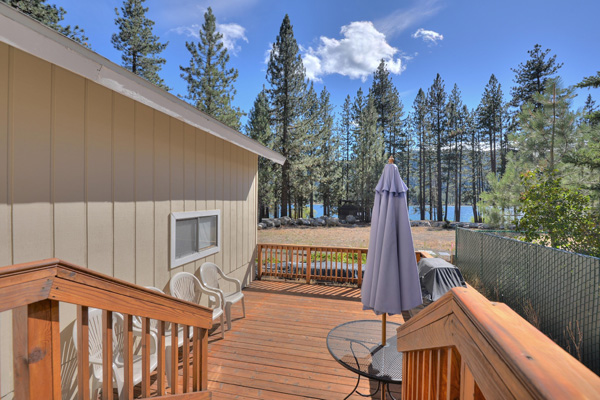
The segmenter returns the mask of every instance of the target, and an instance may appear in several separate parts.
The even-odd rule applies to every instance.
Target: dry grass
[[[331,228],[321,227],[290,227],[272,228],[265,230],[258,231],[258,243],[268,243],[289,244],[332,246],[351,247],[368,247],[370,230],[370,226],[363,226],[353,227],[344,226]],[[454,230],[447,230],[439,228],[421,227],[413,227],[412,231],[415,250],[433,250],[435,253],[444,252],[450,253],[455,240],[455,234]]]

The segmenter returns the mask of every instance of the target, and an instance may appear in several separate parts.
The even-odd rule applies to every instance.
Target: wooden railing
[[[404,352],[402,399],[600,399],[600,378],[504,304],[490,302],[472,288],[455,288],[399,328],[397,339],[398,350]]]
[[[170,399],[211,399],[207,386],[207,370],[208,330],[212,324],[212,310],[165,295],[56,259],[0,268],[0,312],[12,309],[13,317],[14,391],[16,399],[61,399],[61,349],[59,325],[59,301],[78,305],[76,342],[78,351],[77,386],[77,399],[90,400],[89,379],[90,375],[88,309],[93,308],[102,309],[102,399],[113,399],[113,342],[113,311],[123,314],[123,355],[124,383],[120,398],[133,399],[133,315],[141,318],[141,336],[142,370],[141,394],[144,399],[150,396],[150,320],[158,320],[156,337],[158,356],[156,387],[158,398],[163,398],[166,391],[164,378],[166,361],[173,366],[170,378]],[[178,381],[178,351],[171,351],[171,360],[165,360],[165,322],[171,323],[171,348],[178,349],[178,332],[188,332],[191,326],[193,331],[193,351],[192,370],[190,376],[189,341],[183,340],[183,382]],[[180,388],[184,394],[177,394]]]
[[[344,283],[352,283],[361,286],[362,282],[364,266],[366,264],[367,248],[356,248],[274,244],[258,244],[258,260],[257,264],[258,278],[265,276],[293,279],[305,279],[308,284],[311,280],[324,281],[330,281]],[[423,257],[432,257],[427,253],[416,252],[417,263]]]

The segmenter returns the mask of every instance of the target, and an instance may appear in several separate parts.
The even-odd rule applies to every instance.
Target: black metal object
[[[402,353],[397,351],[396,338],[396,330],[401,325],[387,321],[386,328],[387,337],[386,342],[382,347],[381,338],[382,321],[376,320],[359,320],[341,324],[330,331],[327,337],[327,347],[333,358],[346,368],[358,374],[357,382],[353,390],[346,398],[350,397],[355,392],[364,397],[373,396],[380,390],[386,390],[393,400],[388,384],[402,384]],[[357,391],[361,376],[378,381],[378,386],[374,393],[365,395]],[[384,387],[380,388],[381,383]]]
[[[479,288],[491,300],[504,302],[516,312],[526,319],[563,348],[597,374],[600,374],[600,258],[592,257],[538,245],[500,236],[493,232],[483,232],[457,228],[456,239],[456,264],[461,270],[466,281]]]

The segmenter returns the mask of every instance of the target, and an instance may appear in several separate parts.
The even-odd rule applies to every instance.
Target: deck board
[[[246,318],[242,318],[242,304],[233,305],[232,329],[225,332],[225,339],[220,339],[220,328],[217,321],[210,332],[208,360],[208,387],[215,400],[244,399],[294,400],[305,399],[322,399],[329,400],[342,399],[350,393],[356,383],[356,375],[343,367],[330,356],[326,344],[327,333],[334,327],[345,322],[362,319],[379,319],[371,312],[363,311],[360,299],[360,289],[349,287],[310,285],[288,282],[263,280],[254,282],[244,290],[246,302]],[[360,393],[373,392],[378,384],[362,378],[359,388]],[[400,385],[393,385],[391,389],[396,398],[400,398]],[[391,316],[387,321],[402,322],[402,316]],[[183,369],[180,363],[179,375],[182,382]],[[363,399],[355,394],[350,399]],[[374,398],[380,399],[379,392]]]
[[[232,331],[226,331],[225,339],[219,339],[219,328],[212,330],[209,339],[209,388],[213,394],[213,399],[325,399],[329,400],[342,399],[351,391],[356,382],[356,375],[343,367],[330,356],[326,346],[326,336],[332,328],[342,323],[359,319],[377,319],[374,314],[363,310],[360,301],[360,290],[354,288],[271,281],[256,281],[244,290],[246,301],[246,318],[242,319],[241,305],[234,305],[232,312]],[[375,388],[377,384],[361,378],[360,392],[365,393]],[[402,322],[402,316],[389,317],[389,321]],[[393,388],[396,398],[400,395],[398,386]],[[355,394],[352,399],[362,398]]]

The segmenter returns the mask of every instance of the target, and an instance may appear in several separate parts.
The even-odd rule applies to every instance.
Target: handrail
[[[600,397],[600,378],[504,304],[490,302],[473,288],[455,288],[411,319],[397,330],[397,350],[404,352],[404,364],[403,399],[444,398],[479,399],[583,399]]]
[[[0,268],[0,312],[13,309],[13,350],[14,354],[15,398],[32,399],[61,399],[60,361],[61,356],[58,307],[59,301],[78,305],[77,332],[78,366],[78,399],[90,399],[89,389],[88,308],[102,308],[103,366],[112,365],[112,312],[123,313],[124,321],[123,355],[124,359],[124,398],[133,398],[133,361],[132,316],[139,316],[142,320],[141,340],[143,377],[142,382],[142,394],[144,398],[150,396],[150,372],[149,368],[150,336],[157,336],[158,357],[157,394],[164,397],[166,389],[163,380],[166,362],[177,363],[178,351],[171,351],[172,360],[165,360],[165,324],[171,323],[171,344],[177,346],[178,325],[183,325],[183,333],[193,327],[193,390],[198,396],[186,398],[211,398],[207,390],[207,369],[208,330],[212,325],[212,311],[207,308],[162,294],[58,259],[49,259],[41,261],[4,267]],[[112,368],[103,368],[103,398],[112,398]],[[170,379],[171,394],[178,394],[176,367]],[[158,332],[150,332],[150,319],[157,320]],[[189,392],[189,382],[184,379],[183,388],[184,393]],[[184,377],[189,377],[189,369],[184,367]],[[189,355],[184,353],[184,361],[188,360]],[[184,339],[184,349],[188,342]]]
[[[257,275],[259,280],[263,276],[271,276],[281,278],[304,279],[309,283],[314,280],[356,284],[361,287],[368,248],[331,246],[321,246],[307,245],[260,243],[258,247]],[[431,257],[427,252],[415,252],[417,259]]]

